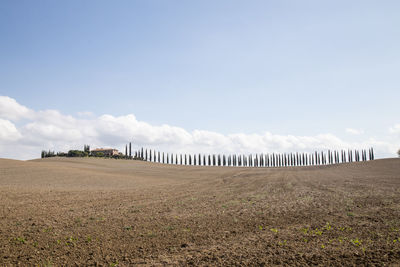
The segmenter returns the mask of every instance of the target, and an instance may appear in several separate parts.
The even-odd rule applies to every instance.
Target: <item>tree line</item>
[[[247,167],[275,167],[298,166],[324,165],[351,162],[357,162],[361,161],[374,160],[374,152],[373,148],[358,150],[332,150],[309,153],[292,153],[250,154],[246,155],[240,154],[233,154],[229,155],[219,154],[188,154],[166,153],[149,149],[150,150],[142,148],[134,153],[134,157],[146,161],[167,164],[185,165],[206,166],[224,166]]]
[[[121,153],[120,153],[116,155],[108,156],[106,155],[102,152],[98,152],[94,153],[90,151],[90,146],[85,144],[83,150],[70,150],[67,152],[62,152],[48,151],[42,150],[41,154],[41,158],[58,157],[95,157],[104,158],[125,159],[140,159],[128,156],[126,151],[125,155]],[[131,142],[130,144],[130,152],[131,150]]]
[[[130,143],[125,145],[125,154],[121,153],[112,156],[108,156],[101,152],[91,153],[90,146],[85,144],[83,150],[70,150],[67,152],[42,151],[41,158],[54,157],[103,157],[119,159],[126,159],[141,160],[166,164],[205,166],[224,166],[247,167],[275,167],[300,166],[323,165],[374,160],[374,152],[373,148],[358,150],[332,150],[309,153],[284,153],[250,154],[246,155],[242,154],[233,154],[229,155],[221,154],[188,154],[168,153],[157,151],[153,149],[146,149],[142,148],[136,151],[132,151],[132,144]]]

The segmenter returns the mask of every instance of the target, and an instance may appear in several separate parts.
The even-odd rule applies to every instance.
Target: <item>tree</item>
[[[68,157],[83,157],[85,156],[85,152],[84,151],[76,150],[69,150],[67,156]]]
[[[397,152],[397,153],[400,158],[400,148]]]

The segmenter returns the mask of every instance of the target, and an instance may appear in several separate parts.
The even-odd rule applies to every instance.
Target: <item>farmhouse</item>
[[[119,153],[117,149],[107,148],[96,148],[98,149],[91,150],[91,154],[95,156],[95,155],[99,155],[101,153],[105,156],[111,156],[118,155]]]

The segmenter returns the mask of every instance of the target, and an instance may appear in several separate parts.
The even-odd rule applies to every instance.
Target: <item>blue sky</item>
[[[166,124],[180,127],[188,131],[203,130],[227,135],[235,133],[260,134],[267,132],[279,135],[314,136],[320,134],[331,134],[349,142],[374,139],[390,143],[400,144],[395,127],[399,124],[400,74],[400,1],[145,1],[6,1],[0,3],[0,94],[16,100],[19,104],[36,111],[52,109],[79,118],[78,112],[89,111],[96,117],[107,114],[117,117],[133,113],[138,120],[154,125]],[[350,134],[347,128],[357,129],[362,135]],[[18,127],[23,123],[13,122]]]

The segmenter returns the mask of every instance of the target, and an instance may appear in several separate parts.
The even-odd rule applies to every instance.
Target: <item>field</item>
[[[54,266],[65,265],[100,265],[105,266],[152,265],[275,265],[282,264],[303,266],[308,265],[387,265],[400,263],[400,159],[388,159],[337,165],[313,167],[261,168],[204,167],[164,165],[146,162],[105,159],[81,159],[52,158],[43,160],[28,161],[0,160],[0,266],[27,265]]]

